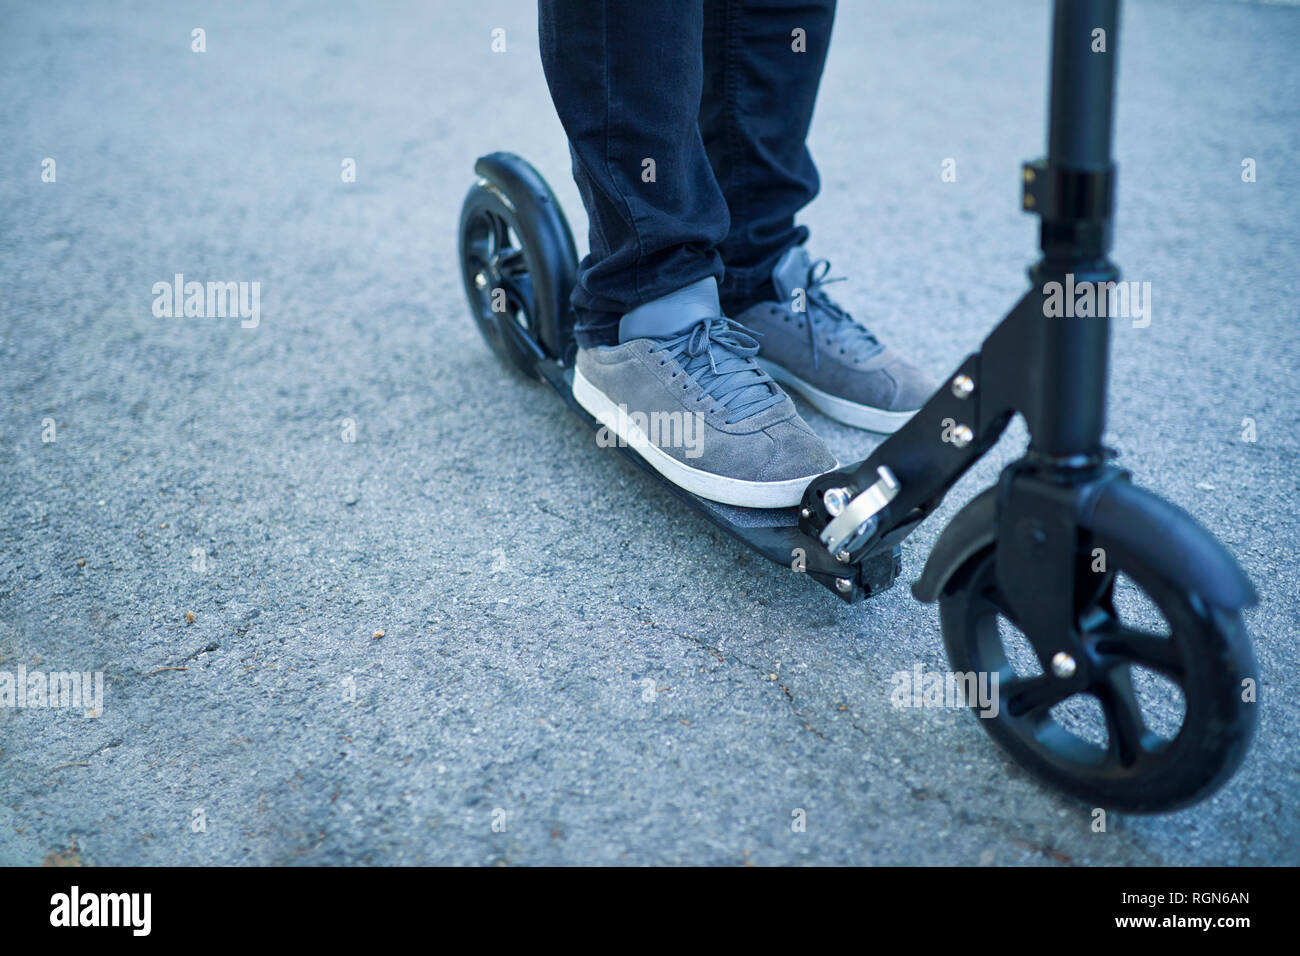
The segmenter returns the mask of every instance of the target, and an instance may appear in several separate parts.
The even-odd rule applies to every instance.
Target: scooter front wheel
[[[1136,813],[1168,812],[1199,801],[1223,784],[1240,764],[1253,736],[1256,720],[1253,686],[1256,665],[1239,613],[1206,606],[1197,595],[1180,590],[1155,571],[1152,564],[1116,543],[1092,534],[1077,556],[1074,645],[1083,652],[1080,661],[1060,654],[1044,660],[1034,651],[1034,635],[1021,633],[996,580],[996,546],[973,555],[940,598],[941,625],[950,664],[956,672],[997,677],[996,708],[970,701],[982,727],[1020,763],[1050,784],[1096,807]],[[1104,554],[1107,568],[1094,572],[1095,554]]]

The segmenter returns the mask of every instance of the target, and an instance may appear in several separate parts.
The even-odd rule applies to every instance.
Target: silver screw
[[[836,578],[836,589],[841,593],[847,593],[851,591],[853,585],[851,580],[847,578]]]
[[[835,517],[842,513],[849,502],[849,496],[847,490],[843,488],[831,488],[824,493],[824,502],[827,512],[831,517]]]
[[[850,560],[850,553],[846,550],[840,550],[835,556],[837,561],[844,563],[848,563]]]
[[[811,510],[805,507],[800,510],[800,516],[805,519],[811,517]]]
[[[1076,673],[1077,667],[1075,659],[1069,654],[1062,651],[1055,654],[1052,659],[1051,664],[1053,672],[1059,679],[1067,679],[1071,677]]]
[[[951,390],[954,396],[960,399],[965,399],[969,397],[975,389],[975,384],[972,378],[963,374],[955,377],[951,386]]]
[[[486,288],[488,284],[488,280],[486,276],[483,272],[480,272],[475,275],[474,281],[476,286],[479,290]]]
[[[967,425],[957,425],[952,432],[952,442],[955,447],[962,448],[970,444],[974,436],[972,431]]]

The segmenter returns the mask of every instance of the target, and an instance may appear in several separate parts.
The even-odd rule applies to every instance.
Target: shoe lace
[[[845,281],[845,277],[828,277],[830,262],[826,259],[818,259],[811,264],[804,293],[814,308],[808,309],[806,325],[808,329],[814,369],[819,369],[818,338],[824,335],[830,345],[840,345],[842,351],[857,350],[856,357],[867,358],[881,351],[884,347],[875,336],[829,296],[824,287],[834,282]]]
[[[784,396],[767,373],[752,358],[759,352],[758,333],[726,317],[720,316],[701,320],[685,332],[661,342],[650,350],[650,354],[667,353],[661,363],[671,359],[677,360],[688,379],[701,387],[702,396],[731,412],[727,425],[743,421],[780,402]]]

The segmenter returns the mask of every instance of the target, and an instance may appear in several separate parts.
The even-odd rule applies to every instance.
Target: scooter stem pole
[[[1031,452],[1065,468],[1085,471],[1102,458],[1108,376],[1110,320],[1105,312],[1077,315],[1070,298],[1065,313],[1049,306],[1049,289],[1070,290],[1092,282],[1101,300],[1106,285],[1119,277],[1107,255],[1110,247],[1113,180],[1111,141],[1119,0],[1056,0],[1054,10],[1047,160],[1026,170],[1026,181],[1035,184],[1025,206],[1042,214],[1041,235],[1042,258],[1031,270],[1031,279],[1042,298],[1043,310],[1030,350],[1036,407],[1028,416],[1031,427]]]
[[[1049,120],[1048,161],[1055,165],[1079,170],[1102,171],[1110,167],[1115,75],[1114,58],[1118,21],[1118,0],[1056,0],[1054,12]]]

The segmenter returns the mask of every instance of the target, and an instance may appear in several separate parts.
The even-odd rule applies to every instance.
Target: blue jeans
[[[616,343],[618,318],[635,307],[710,275],[719,280],[725,312],[772,296],[769,273],[783,252],[807,239],[807,229],[794,224],[794,215],[816,195],[820,180],[805,142],[830,39],[836,0],[539,0],[541,58],[551,95],[570,144],[574,176],[589,217],[589,253],[581,262],[572,300],[578,319],[577,340],[582,347]]]

